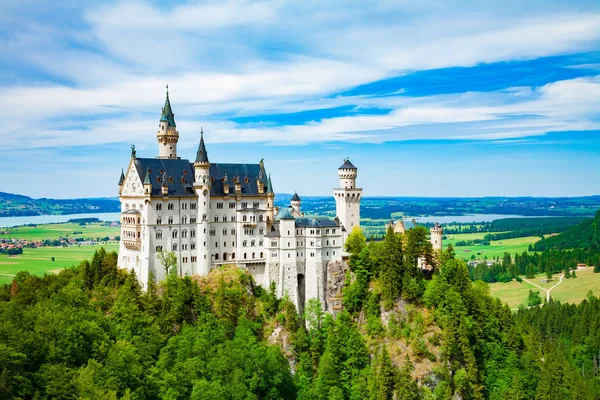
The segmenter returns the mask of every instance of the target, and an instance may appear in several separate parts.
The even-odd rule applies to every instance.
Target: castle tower
[[[345,159],[343,165],[337,169],[340,180],[340,188],[334,189],[334,196],[336,203],[336,215],[340,222],[343,228],[343,241],[345,242],[349,234],[355,226],[360,226],[360,202],[362,195],[362,188],[356,188],[357,168],[351,163],[349,159]]]
[[[207,275],[210,272],[211,262],[209,247],[209,233],[210,229],[209,225],[210,215],[210,191],[211,183],[209,170],[210,165],[203,137],[203,132],[201,129],[201,137],[194,165],[194,188],[198,197],[197,216],[197,224],[196,228],[197,236],[197,244],[196,248],[197,258],[197,271],[193,272],[203,275]]]
[[[431,243],[434,251],[441,251],[442,249],[442,242],[443,228],[437,223],[436,222],[434,226],[430,228],[431,238]]]
[[[267,178],[267,197],[266,210],[267,228],[270,229],[274,221],[275,214],[274,195],[270,173]]]
[[[296,192],[293,197],[291,199],[291,206],[293,210],[293,213],[295,217],[299,217],[302,215],[301,212],[301,200],[299,196],[298,196]]]
[[[159,126],[159,130],[157,132],[157,137],[159,148],[158,158],[172,158],[177,159],[177,145],[179,137],[179,133],[176,129],[174,117],[170,103],[168,89],[168,84],[167,89],[165,104],[162,110]]]

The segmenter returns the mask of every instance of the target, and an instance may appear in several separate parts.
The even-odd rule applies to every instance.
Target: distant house
[[[584,263],[578,263],[577,266],[577,268],[585,268],[588,266]]]
[[[552,280],[548,279],[545,279],[541,280],[542,285],[543,284],[548,283]]]

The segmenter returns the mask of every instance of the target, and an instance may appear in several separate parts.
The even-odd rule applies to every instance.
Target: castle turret
[[[436,222],[434,226],[430,228],[431,238],[431,243],[434,251],[441,251],[442,249],[442,244],[443,228],[437,223]]]
[[[146,173],[145,178],[143,183],[144,189],[144,195],[148,198],[151,196],[152,192],[152,186],[150,178],[150,170],[148,169]]]
[[[206,275],[210,272],[211,260],[209,249],[209,241],[210,193],[211,184],[210,173],[210,165],[203,137],[203,131],[201,128],[201,137],[194,165],[195,176],[194,183],[194,188],[198,197],[197,218],[197,238],[198,243],[196,247],[197,251],[197,271],[193,271],[202,275]]]
[[[344,243],[352,229],[356,226],[360,226],[360,202],[362,195],[362,188],[356,188],[357,168],[351,163],[349,159],[345,159],[343,165],[338,168],[338,174],[340,181],[340,188],[334,189],[334,196],[336,203],[336,214],[342,226]]]
[[[165,104],[162,110],[161,117],[159,123],[159,129],[157,132],[157,137],[159,148],[158,158],[173,158],[177,159],[177,145],[179,137],[179,133],[176,129],[176,126],[170,102],[168,90],[168,84],[167,89]]]
[[[122,172],[119,180],[118,187],[119,185],[119,190],[118,192],[120,196],[122,192],[122,187],[124,183],[125,179],[125,177],[123,169],[122,168]]]
[[[267,225],[269,229],[274,221],[274,216],[275,218],[276,211],[274,203],[274,193],[270,173],[267,178],[267,198],[266,211]]]
[[[293,212],[294,216],[299,217],[302,215],[301,210],[301,200],[297,193],[295,193],[293,197],[291,199],[291,205]]]

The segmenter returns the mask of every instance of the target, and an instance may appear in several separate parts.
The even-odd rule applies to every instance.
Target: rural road
[[[526,279],[523,279],[523,281],[535,286],[546,292],[546,302],[549,302],[550,300],[550,292],[561,283],[564,277],[564,275],[563,273],[560,277],[559,282],[555,284],[555,285],[548,289],[546,289],[542,287],[537,284]]]

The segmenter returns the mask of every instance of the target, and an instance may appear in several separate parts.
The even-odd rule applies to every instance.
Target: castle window
[[[218,248],[218,242],[215,242],[215,248]]]
[[[215,254],[215,256],[214,254],[215,260],[219,260],[219,254]]]
[[[188,246],[187,244],[182,244],[181,249],[183,250],[187,250]]]
[[[221,202],[217,203],[217,209],[223,209],[223,204],[224,203]]]
[[[232,248],[233,247],[235,247],[235,243],[233,240],[231,243]]]
[[[184,210],[188,209],[187,208],[187,203],[182,203],[181,209]]]
[[[196,245],[195,243],[191,243],[190,246],[191,250],[195,250],[196,246]]]
[[[161,225],[162,224],[162,220],[159,216],[157,219],[157,225]]]
[[[247,259],[247,253],[244,253],[244,259]]]
[[[245,214],[243,217],[243,222],[247,222],[247,217]]]
[[[161,230],[157,230],[159,231],[156,231],[156,239],[162,239],[163,237],[163,232]]]
[[[163,246],[156,246],[156,249],[155,247],[156,252],[161,252],[163,248]]]
[[[332,254],[333,254],[334,257],[336,254],[334,250]]]
[[[223,247],[226,247],[227,245],[227,243],[225,242],[223,242]]]
[[[335,239],[334,241],[333,239],[333,245],[337,244],[336,243]]]
[[[185,217],[182,217],[182,219],[181,223],[183,224],[187,224],[187,216],[183,216]]]
[[[276,247],[277,245],[277,241],[272,241],[271,244],[272,247]]]
[[[255,245],[255,240],[252,240],[251,242],[251,246],[254,247]]]
[[[168,203],[168,210],[173,210],[174,208],[174,204],[172,203]]]
[[[190,224],[195,224],[197,221],[196,217],[190,217]]]
[[[187,230],[182,230],[182,234],[181,236],[182,238],[186,238],[187,236]]]
[[[178,232],[177,230],[173,230],[172,234],[172,238],[177,238],[178,236]]]
[[[255,253],[253,251],[252,255],[252,259],[256,258],[255,257]]]
[[[192,256],[191,258],[191,262],[196,262],[197,261],[197,257],[196,256]]]
[[[213,229],[211,229],[210,232],[210,236],[214,236],[216,235],[216,231]]]
[[[227,230],[228,232],[227,228],[223,228],[223,235],[227,235]]]
[[[260,252],[260,258],[263,258],[263,252]]]
[[[241,208],[243,209],[247,209],[248,205],[248,203],[246,202],[242,202],[241,204]]]
[[[190,209],[192,210],[196,210],[197,208],[197,203],[190,203]]]
[[[289,259],[291,256],[291,254],[289,253],[287,255]]]
[[[335,234],[336,232],[335,228],[334,230],[333,228],[332,233]]]
[[[190,237],[194,238],[195,236],[196,238],[196,231],[192,229],[190,232]]]
[[[229,208],[232,209],[236,208],[235,207],[235,204],[237,203],[234,202],[230,202],[229,204]]]
[[[259,242],[259,246],[263,246],[263,240],[260,240]]]
[[[218,216],[215,216],[214,218],[214,222],[218,222],[218,218],[219,220]]]
[[[259,233],[260,235],[264,234],[264,229],[262,228],[259,229]]]
[[[169,225],[173,224],[173,217],[169,217],[168,219],[168,223]]]
[[[243,247],[247,247],[247,240],[244,240],[243,243]]]
[[[259,208],[260,204],[259,202],[253,202],[253,208]]]
[[[235,260],[235,253],[232,253],[231,258],[233,260]]]
[[[156,209],[157,211],[162,210],[162,205],[163,204],[159,203],[157,204],[156,205]]]
[[[235,228],[232,228],[231,230],[231,234],[234,235],[236,234],[236,232]]]
[[[175,251],[177,251],[177,244],[173,244],[172,246],[172,250]]]
[[[203,216],[202,220],[205,221],[207,220],[207,214],[203,214]]]

